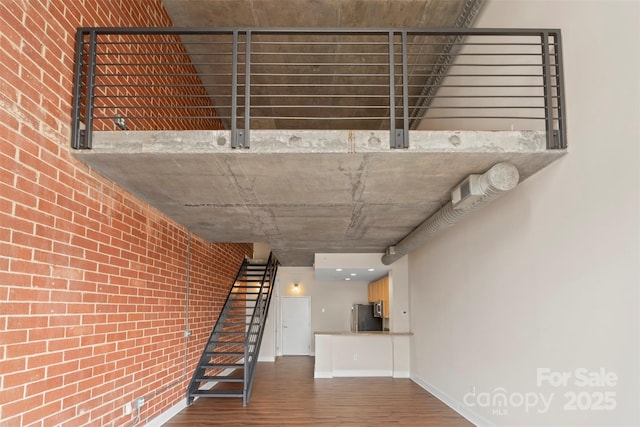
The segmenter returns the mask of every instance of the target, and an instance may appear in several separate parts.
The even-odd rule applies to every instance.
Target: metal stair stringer
[[[238,272],[216,323],[211,333],[188,387],[187,394],[187,405],[191,405],[196,397],[243,397],[243,406],[248,403],[253,383],[254,374],[273,290],[273,286],[277,272],[278,261],[271,253],[266,263],[245,259]]]

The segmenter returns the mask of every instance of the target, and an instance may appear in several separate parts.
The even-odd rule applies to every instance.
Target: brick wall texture
[[[71,100],[75,29],[80,26],[168,26],[172,25],[159,0],[0,0],[0,426],[129,426],[135,422],[135,412],[125,415],[124,406],[139,397],[146,397],[138,425],[143,425],[185,398],[186,386],[243,257],[251,254],[251,244],[211,244],[199,238],[78,162],[70,153]],[[194,335],[184,338],[186,323]],[[187,282],[189,286],[188,319],[186,314]]]

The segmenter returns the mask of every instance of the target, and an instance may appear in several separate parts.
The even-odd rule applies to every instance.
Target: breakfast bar
[[[397,378],[409,378],[409,342],[411,333],[401,333],[370,331],[366,332],[315,332],[315,359],[314,378],[350,377],[376,377],[385,376]]]

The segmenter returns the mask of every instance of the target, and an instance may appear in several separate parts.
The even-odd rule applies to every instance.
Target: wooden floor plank
[[[200,398],[165,424],[170,427],[221,426],[335,426],[339,425],[376,427],[385,426],[472,426],[469,422],[409,379],[377,378],[349,378],[313,379],[313,357],[279,357],[275,363],[259,363],[256,371],[253,392],[249,403],[246,407],[242,407],[242,399]]]

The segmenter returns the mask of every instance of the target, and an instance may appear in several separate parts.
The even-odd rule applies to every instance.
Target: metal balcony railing
[[[74,85],[72,145],[75,149],[91,148],[92,132],[98,130],[183,130],[230,129],[233,147],[249,147],[249,132],[255,129],[315,129],[390,130],[391,148],[407,148],[409,129],[436,130],[537,130],[546,132],[548,149],[566,149],[565,118],[560,30],[546,29],[452,29],[224,28],[220,29],[184,28],[82,28],[77,31]]]

